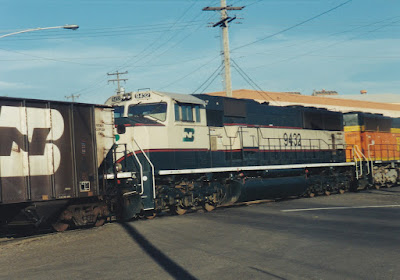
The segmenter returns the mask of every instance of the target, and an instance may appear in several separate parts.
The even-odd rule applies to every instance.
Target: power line
[[[171,49],[175,47],[182,42],[192,35],[195,34],[198,29],[202,27],[202,25],[199,25],[196,29],[189,33],[179,41],[169,47],[162,52],[156,55],[154,54],[161,48],[159,47],[164,46],[168,43],[175,37],[180,34],[176,32],[165,42],[161,42],[158,47],[152,50],[149,49],[149,53],[145,55],[135,62],[136,63],[143,59],[149,57],[151,54],[154,58],[153,59],[160,57],[166,53]],[[181,19],[189,10],[193,8],[193,7],[195,3],[194,1],[190,7],[188,7],[188,8],[180,18]],[[195,18],[199,17],[202,13],[201,11],[200,13],[196,14],[194,18]],[[126,66],[128,67],[132,67],[134,65],[132,64]],[[180,21],[178,19],[176,22]],[[160,38],[162,37],[161,35]],[[147,62],[149,61],[148,59]]]
[[[163,55],[169,51],[170,50],[174,48],[185,40],[191,36],[196,33],[196,31],[202,27],[204,25],[199,25],[196,29],[189,33],[179,41],[178,41],[174,44],[172,45],[164,51],[156,56],[159,57]],[[211,19],[212,16],[211,15],[208,19],[208,20]],[[136,67],[138,67],[137,65]]]
[[[146,57],[158,50],[160,47],[165,45],[167,43],[161,42],[160,44],[159,40],[177,24],[186,14],[194,5],[197,2],[193,2],[183,13],[167,30],[168,31],[164,32],[149,44],[148,47],[143,49],[138,55],[131,58],[121,65],[116,68],[120,69],[123,68],[127,68],[128,66],[133,60],[135,57],[140,56],[140,58],[133,63],[136,63]],[[156,44],[158,41],[159,43],[155,50],[151,50],[152,46]],[[171,38],[167,40],[167,42],[171,41],[172,36]],[[141,54],[146,53],[146,52],[148,53],[142,56],[141,55]]]
[[[394,16],[396,17],[391,17],[386,19],[377,21],[363,25],[353,28],[342,31],[329,34],[327,37],[337,36],[338,35],[351,32],[356,30],[371,26],[390,20],[397,18],[399,18],[400,16]],[[270,52],[275,50],[276,49],[282,50],[283,48],[287,48],[295,46],[300,46],[311,42],[315,44],[315,39],[311,39],[313,40],[308,40],[304,42],[300,43],[296,43],[283,46],[279,46],[279,47],[267,50],[267,52],[262,52],[252,53],[252,55],[257,54],[270,53]],[[241,52],[236,52],[239,53]]]
[[[221,61],[221,63],[213,73],[200,85],[197,89],[192,92],[192,94],[196,93],[199,89],[203,87],[215,74],[217,72],[223,67],[223,63]],[[220,74],[218,73],[219,74],[215,76],[217,76]]]
[[[400,20],[393,22],[379,27],[373,30],[365,32],[347,39],[337,42],[333,43],[323,47],[306,52],[292,57],[288,58],[272,63],[271,63],[267,65],[271,65],[288,61],[296,59],[300,57],[306,56],[316,52],[322,49],[326,49],[337,45],[340,44],[353,40],[362,36],[376,31],[391,25],[393,23],[395,23],[400,22]],[[262,66],[256,68],[263,67],[266,65]]]
[[[246,4],[246,7],[248,7],[261,2],[263,0],[257,0],[249,4]]]
[[[246,44],[240,46],[233,49],[231,50],[234,51],[240,49],[259,42],[270,38],[288,31],[304,24],[322,16],[335,10],[339,8],[352,1],[353,0],[349,0],[347,1],[342,3],[328,10],[310,18],[292,26],[284,29],[273,34],[266,36],[262,38]]]
[[[23,37],[9,39],[9,41],[25,41],[46,40],[57,40],[77,38],[82,39],[88,40],[92,38],[103,38],[112,37],[125,36],[144,35],[158,33],[162,33],[170,31],[180,31],[186,29],[191,26],[198,26],[198,24],[192,24],[185,27],[176,27],[168,29],[169,28],[161,29],[154,29],[139,31],[132,31],[110,32],[103,34],[86,34],[82,33],[78,35],[51,36],[45,37]]]
[[[224,69],[221,69],[208,84],[207,86],[203,88],[203,90],[199,93],[204,93],[208,88],[215,80],[222,72]]]
[[[161,89],[167,88],[168,87],[178,82],[195,73],[199,70],[207,65],[216,59],[219,55],[216,55],[210,60],[200,66],[182,77],[160,88]]]
[[[79,65],[88,66],[105,66],[107,65],[95,64],[91,64],[76,62],[72,61],[64,60],[59,59],[51,58],[40,56],[29,54],[22,52],[10,50],[2,48],[0,48],[0,50],[2,50],[8,52],[15,53],[26,56],[37,58],[41,60],[45,60],[50,61],[67,63]]]
[[[116,67],[118,69],[122,69],[120,68],[124,67],[128,68],[131,64],[134,59],[142,54],[146,53],[147,50],[151,53],[148,53],[143,56],[138,60],[134,62],[136,63],[145,57],[150,55],[152,53],[151,48],[163,35],[162,35],[160,36],[159,36],[149,44],[144,47],[142,51],[138,54],[129,58],[122,64]],[[188,9],[186,9],[184,13],[180,16],[178,20],[173,23],[172,26],[176,25],[180,19],[184,16],[191,7],[193,7],[194,2]],[[91,92],[90,88],[92,88],[92,86],[90,86],[85,88],[78,91],[79,92],[85,91],[87,92]],[[103,77],[100,81],[101,83],[105,81],[107,79]],[[99,80],[98,80],[93,82],[92,85],[96,85],[97,84]]]
[[[259,93],[265,97],[266,96],[268,96],[270,100],[274,101],[275,102],[276,102],[279,106],[280,102],[276,100],[266,92],[261,89],[250,77],[251,76],[247,75],[245,71],[232,59],[233,65],[238,72],[249,84],[251,86]]]

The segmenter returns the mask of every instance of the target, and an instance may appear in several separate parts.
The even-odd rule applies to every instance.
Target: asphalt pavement
[[[208,213],[191,213],[180,216],[164,216],[149,220],[140,220],[127,223],[114,223],[98,228],[60,233],[0,244],[0,279],[400,279],[400,187],[395,188],[310,198],[305,198],[232,207],[220,208]]]

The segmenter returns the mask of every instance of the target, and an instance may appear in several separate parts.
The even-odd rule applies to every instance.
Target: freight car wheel
[[[339,193],[342,194],[346,193],[345,192],[345,190],[343,189],[339,189]]]
[[[313,193],[309,193],[309,197],[311,198],[315,197],[315,194]]]
[[[326,196],[328,196],[332,193],[331,192],[326,190],[325,193]]]
[[[58,232],[62,232],[66,230],[67,228],[68,230],[69,224],[59,222],[57,223],[52,224],[53,229],[57,231]]]
[[[215,208],[215,206],[209,203],[205,203],[204,205],[204,209],[208,212],[210,212],[214,210]]]
[[[375,185],[375,187],[378,191],[380,189],[380,185]]]

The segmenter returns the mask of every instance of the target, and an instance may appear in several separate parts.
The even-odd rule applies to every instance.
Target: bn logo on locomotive
[[[60,139],[64,131],[64,122],[61,113],[55,109],[5,106],[0,106],[0,173],[2,177],[17,177],[32,176],[51,175],[55,173],[60,166],[61,156],[60,150],[53,142]]]
[[[183,142],[193,142],[194,140],[194,136],[195,130],[192,128],[184,128],[184,133]]]

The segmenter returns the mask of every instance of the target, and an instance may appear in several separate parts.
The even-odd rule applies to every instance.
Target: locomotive
[[[362,112],[351,112],[344,114],[345,134],[345,140],[348,145],[353,147],[353,155],[347,154],[348,161],[353,160],[360,168],[361,176],[363,166],[371,184],[378,189],[382,187],[390,187],[399,183],[400,165],[400,118],[393,118],[379,114],[373,114]],[[356,170],[358,176],[359,169]]]
[[[321,194],[339,193],[369,187],[391,186],[399,181],[400,143],[400,121],[380,115],[359,112],[341,113],[319,108],[298,106],[275,106],[249,99],[239,99],[203,94],[191,95],[159,92],[147,90],[110,96],[105,105],[100,105],[6,98],[1,98],[0,125],[2,142],[0,160],[0,226],[26,221],[38,226],[51,223],[58,232],[71,226],[100,225],[115,216],[119,219],[129,219],[139,216],[151,218],[163,211],[182,214],[191,209],[203,208],[211,212],[215,207],[259,199],[280,199]]]
[[[151,216],[160,211],[167,210],[181,214],[192,208],[203,207],[209,211],[217,206],[258,199],[277,199],[306,194],[312,196],[319,193],[344,192],[353,187],[355,181],[354,174],[355,161],[346,161],[346,146],[343,128],[343,114],[322,109],[298,106],[278,107],[252,100],[227,98],[203,94],[197,95],[186,95],[148,91],[127,93],[110,97],[105,103],[114,107],[118,144],[114,154],[114,161],[118,164],[116,175],[109,175],[108,179],[116,179],[122,191],[124,210],[123,218],[130,218],[143,211]]]

